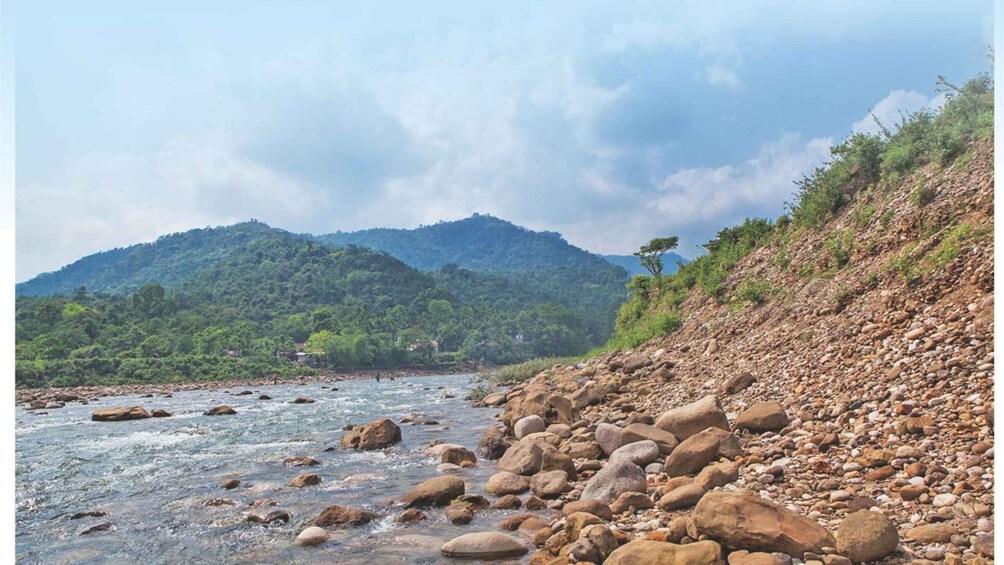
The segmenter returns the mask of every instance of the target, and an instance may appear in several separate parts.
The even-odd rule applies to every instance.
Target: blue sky
[[[734,2],[500,3],[492,8],[469,2],[396,3],[272,2],[79,3],[14,0],[13,16],[3,24],[16,35],[17,280],[23,280],[99,250],[153,239],[164,233],[255,218],[286,229],[319,233],[379,226],[410,227],[487,212],[535,229],[559,231],[572,243],[600,253],[629,253],[654,236],[680,235],[682,254],[692,257],[715,232],[750,215],[776,217],[793,192],[793,181],[825,160],[829,145],[854,131],[871,129],[870,111],[891,122],[901,111],[940,104],[933,86],[939,73],[960,82],[989,67],[993,6],[991,2]]]

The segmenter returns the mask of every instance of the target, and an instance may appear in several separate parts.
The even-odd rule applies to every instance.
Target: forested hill
[[[333,246],[254,221],[226,227],[196,230],[162,237],[155,242],[96,254],[56,271],[19,285],[16,307],[16,379],[19,386],[67,385],[247,377],[312,370],[279,354],[305,348],[318,367],[345,368],[451,364],[460,362],[511,363],[538,356],[578,354],[609,339],[617,306],[626,298],[626,273],[600,260],[600,268],[573,264],[523,271],[477,272],[451,264],[432,272],[419,271],[384,252],[353,245]]]
[[[233,255],[234,250],[255,241],[273,237],[304,238],[256,221],[250,221],[228,226],[192,230],[162,236],[155,241],[104,251],[87,256],[56,271],[42,274],[30,280],[16,285],[16,294],[20,296],[37,296],[70,293],[83,286],[92,291],[114,294],[131,293],[149,282],[168,286],[182,282],[201,269],[213,266]]]
[[[386,252],[420,270],[433,271],[450,264],[476,271],[516,271],[549,268],[575,268],[601,271],[611,269],[611,264],[598,256],[571,245],[556,232],[537,232],[489,215],[476,214],[463,220],[439,223],[414,229],[371,229],[354,232],[338,232],[318,236],[318,240],[335,245],[355,244]]]

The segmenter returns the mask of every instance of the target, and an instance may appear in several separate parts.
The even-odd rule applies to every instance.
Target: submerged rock
[[[421,483],[410,491],[402,498],[402,502],[408,507],[446,506],[454,499],[464,494],[465,487],[463,479],[456,477],[447,476],[429,479]]]
[[[328,541],[331,537],[322,527],[312,526],[303,530],[295,539],[295,544],[303,546],[314,546],[322,544]]]
[[[220,405],[222,406],[217,406],[210,409],[203,414],[209,416],[228,415],[235,415],[237,412],[231,407],[227,405]]]
[[[132,407],[117,407],[98,410],[92,413],[91,421],[123,421],[149,418],[150,414],[141,406],[134,406]]]
[[[401,441],[401,430],[394,422],[387,418],[381,418],[370,423],[354,427],[346,432],[341,439],[340,446],[344,449],[370,450],[386,448],[393,444]]]

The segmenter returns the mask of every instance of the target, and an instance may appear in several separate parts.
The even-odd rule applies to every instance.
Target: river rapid
[[[409,527],[394,523],[403,508],[392,503],[421,481],[436,476],[438,460],[420,452],[434,440],[475,448],[482,430],[493,422],[494,409],[472,408],[466,400],[471,374],[374,380],[253,387],[253,395],[237,396],[244,389],[183,391],[168,397],[117,396],[36,414],[19,406],[16,412],[16,551],[18,564],[179,563],[429,564],[445,562],[438,549],[445,540],[467,532],[491,529],[508,512],[481,511],[470,525],[455,526],[446,521],[441,510],[428,510],[429,520]],[[401,425],[403,441],[384,451],[357,452],[338,449],[343,427],[387,416],[396,422],[413,413],[439,422],[435,425]],[[381,517],[365,526],[330,531],[333,540],[317,548],[294,546],[294,538],[323,509],[333,503],[376,511]],[[170,411],[173,417],[117,422],[92,422],[89,415],[99,408],[138,405]],[[481,460],[477,467],[463,471],[468,492],[480,492],[496,465]],[[293,518],[286,524],[267,526],[246,521],[249,511],[264,515],[275,508],[289,511]],[[324,479],[320,485],[300,489],[286,486],[290,479],[303,472],[315,472]],[[322,462],[313,467],[284,467],[284,458],[305,454]],[[235,407],[237,415],[209,417],[202,412],[221,403]],[[112,530],[79,535],[84,528],[106,521],[115,525]],[[105,510],[108,516],[70,520],[72,513]],[[233,476],[243,483],[236,490],[223,490],[219,484]],[[275,499],[278,506],[253,508],[248,505],[255,499]],[[231,498],[233,505],[207,506],[202,503],[211,498]],[[316,400],[310,404],[291,404],[292,399],[303,396]],[[258,400],[260,393],[274,400]]]

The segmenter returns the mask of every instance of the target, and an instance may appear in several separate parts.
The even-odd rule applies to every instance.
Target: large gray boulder
[[[660,448],[654,441],[648,440],[631,443],[623,446],[614,451],[610,456],[609,460],[612,462],[618,460],[626,460],[642,467],[656,460],[660,457]]]
[[[621,438],[622,428],[613,424],[605,423],[601,423],[596,427],[595,434],[596,442],[604,454],[608,455],[612,454],[615,450],[621,446]]]
[[[624,492],[647,492],[646,474],[642,468],[635,464],[625,460],[611,461],[588,481],[581,495],[580,499],[597,499],[609,503],[613,501]]]

